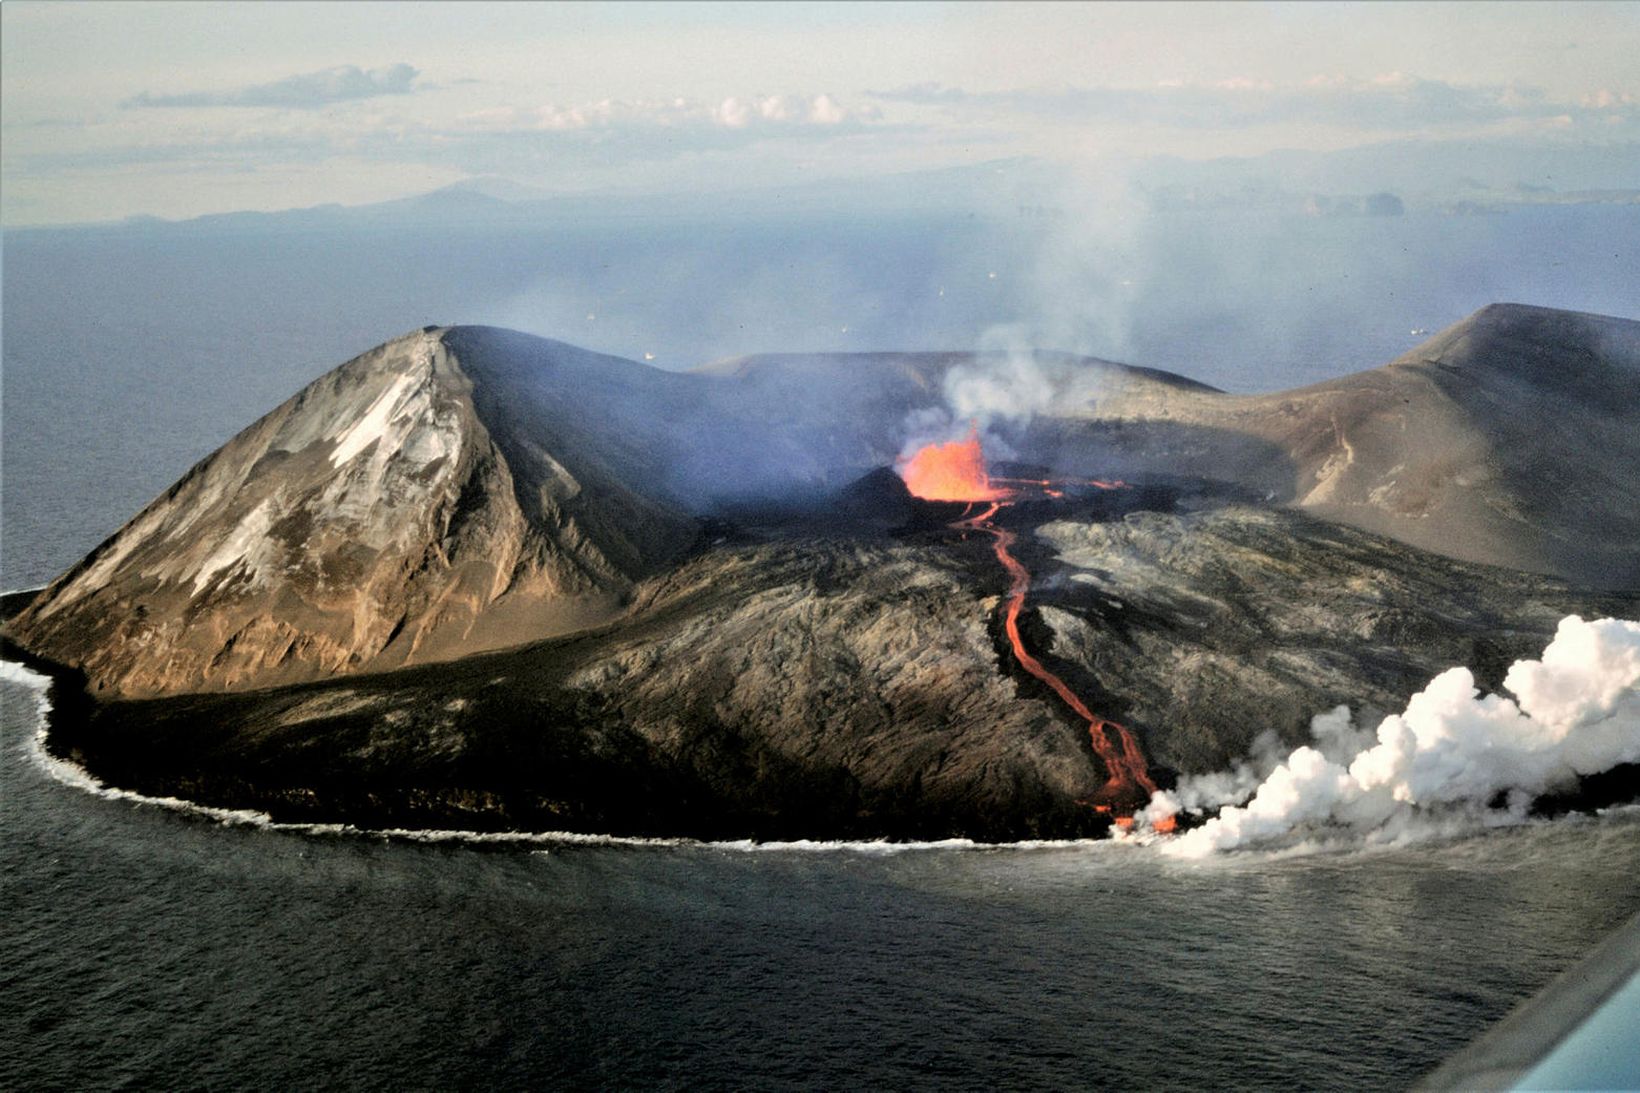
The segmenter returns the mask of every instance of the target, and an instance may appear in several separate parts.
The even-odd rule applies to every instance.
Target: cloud
[[[1578,104],[1586,109],[1601,111],[1630,108],[1640,104],[1640,98],[1632,94],[1608,89],[1603,89],[1583,95]]]
[[[852,108],[825,94],[810,96],[733,96],[717,99],[601,100],[582,104],[495,108],[466,114],[447,122],[405,132],[389,145],[377,143],[377,153],[459,164],[473,171],[607,166],[619,162],[665,162],[688,156],[728,153],[767,143],[799,141],[814,144],[907,132],[920,126],[883,124],[881,111],[873,105]]]
[[[873,105],[849,109],[825,93],[810,97],[790,95],[740,97],[732,96],[713,102],[680,98],[630,101],[610,99],[570,106],[551,104],[525,108],[507,107],[474,112],[458,119],[453,129],[474,132],[668,131],[735,130],[766,133],[807,129],[832,130],[874,123],[881,119],[881,110]]]
[[[1171,127],[1236,129],[1285,124],[1329,125],[1364,130],[1399,131],[1523,120],[1546,122],[1634,105],[1631,98],[1612,91],[1597,93],[1577,102],[1551,100],[1541,89],[1511,85],[1463,85],[1393,73],[1368,79],[1323,75],[1298,83],[1279,84],[1237,77],[1208,83],[1166,82],[1149,88],[1076,87],[975,92],[929,83],[867,93],[879,101],[938,108],[961,115],[1015,114],[1070,121],[1100,120]]]
[[[138,139],[72,150],[13,153],[8,164],[34,172],[101,170],[147,164],[171,168],[245,171],[268,165],[314,164],[340,157],[379,163],[410,163],[446,166],[470,173],[609,171],[623,164],[671,162],[684,157],[730,154],[759,145],[800,141],[819,146],[829,141],[887,135],[901,137],[920,126],[883,124],[877,106],[849,107],[828,94],[713,99],[601,100],[576,104],[493,108],[437,120],[414,120],[374,111],[284,113],[245,123],[240,119],[203,119],[183,136],[171,130],[136,133],[131,114],[113,121]],[[231,94],[236,103],[259,88]]]
[[[985,97],[930,80],[885,91],[867,91],[868,96],[886,101],[910,103],[920,105],[949,104],[968,102]]]
[[[129,108],[265,107],[301,109],[315,109],[338,103],[391,95],[408,94],[418,89],[415,82],[420,72],[406,62],[367,70],[351,64],[293,76],[277,81],[229,90],[157,95],[144,91],[120,104]]]

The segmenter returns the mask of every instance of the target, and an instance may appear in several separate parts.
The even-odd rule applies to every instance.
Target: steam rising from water
[[[1288,840],[1303,832],[1330,828],[1377,834],[1456,814],[1483,824],[1519,822],[1537,795],[1618,765],[1640,761],[1640,622],[1607,618],[1591,622],[1572,615],[1562,621],[1540,660],[1517,660],[1503,682],[1516,699],[1479,693],[1468,668],[1446,670],[1409,701],[1405,712],[1385,718],[1371,737],[1363,739],[1342,707],[1314,719],[1315,746],[1303,746],[1272,766],[1268,740],[1250,762],[1228,773],[1184,779],[1177,791],[1157,794],[1146,813],[1152,818],[1226,805],[1216,817],[1168,845],[1170,854],[1195,857],[1237,847]]]

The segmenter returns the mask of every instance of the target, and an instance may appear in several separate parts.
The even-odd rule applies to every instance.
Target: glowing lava
[[[1138,741],[1129,728],[1095,714],[1067,684],[1027,651],[1018,624],[1031,583],[1031,574],[1011,551],[1018,536],[994,522],[999,512],[1021,494],[1035,490],[1049,497],[1063,497],[1063,490],[1054,487],[1072,484],[1114,489],[1122,484],[1090,479],[1071,483],[1031,479],[992,479],[986,472],[981,444],[975,429],[966,440],[925,446],[904,463],[901,473],[911,494],[927,500],[988,502],[988,508],[951,526],[988,533],[994,540],[994,553],[1010,578],[1003,615],[1004,629],[1018,663],[1034,677],[1046,685],[1088,725],[1089,739],[1107,774],[1094,808],[1104,813],[1115,813],[1114,824],[1125,831],[1134,825],[1133,812],[1157,791]],[[1174,828],[1172,816],[1155,822],[1155,830],[1166,833]],[[1006,482],[1025,489],[1002,488],[995,482]]]
[[[974,502],[999,500],[1011,496],[1011,491],[993,485],[986,470],[983,453],[976,426],[965,440],[924,446],[902,465],[900,473],[912,495],[925,500]]]
[[[1123,810],[1118,817],[1119,826],[1131,826],[1131,812],[1158,789],[1148,773],[1148,767],[1134,734],[1127,727],[1093,713],[1080,697],[1060,678],[1026,650],[1018,623],[1031,583],[1031,574],[1010,550],[1017,539],[1016,534],[992,522],[1004,505],[997,501],[975,516],[959,522],[956,526],[983,531],[993,536],[995,555],[1011,578],[1004,611],[1004,629],[1018,663],[1030,674],[1051,688],[1088,726],[1090,742],[1106,768],[1107,780],[1098,797],[1105,805]]]

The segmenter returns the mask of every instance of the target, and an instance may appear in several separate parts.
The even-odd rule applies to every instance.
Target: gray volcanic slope
[[[1015,661],[997,619],[1005,578],[986,541],[939,529],[895,536],[839,519],[825,535],[773,528],[720,541],[639,587],[632,612],[617,625],[451,663],[266,691],[100,704],[80,715],[66,702],[50,744],[112,782],[147,793],[270,811],[276,818],[372,826],[558,830],[709,837],[1062,837],[1099,834],[1110,821],[1087,805],[1106,778],[1083,724]],[[1024,557],[1039,580],[1023,624],[1029,647],[1100,710],[1134,727],[1164,784],[1168,772],[1221,770],[1267,729],[1297,744],[1314,714],[1348,702],[1366,719],[1395,709],[1444,667],[1467,663],[1493,688],[1513,659],[1538,652],[1565,613],[1634,615],[1640,599],[1579,595],[1545,578],[1456,562],[1299,514],[1148,493],[1061,507]],[[1016,512],[1022,532],[1044,514]]]
[[[1457,558],[1537,571],[1611,589],[1640,586],[1640,322],[1516,305],[1494,304],[1381,368],[1290,391],[1248,397],[1173,390],[1113,390],[1075,427],[1049,422],[1042,444],[1049,449],[1113,452],[1128,468],[1227,478],[1318,515]]]
[[[1640,586],[1640,387],[1640,322],[1508,303],[1483,309],[1383,367],[1290,391],[1248,396],[1230,395],[1171,374],[1055,354],[1035,353],[1030,370],[1053,394],[1027,426],[994,425],[1021,458],[1063,472],[1097,476],[1167,474],[1217,479],[1326,518],[1456,558],[1534,571],[1604,588]],[[701,369],[731,391],[713,397],[713,407],[731,407],[767,456],[756,471],[776,488],[789,484],[780,475],[803,468],[809,482],[838,486],[840,469],[850,476],[890,461],[907,439],[909,415],[939,404],[949,375],[999,362],[999,355],[873,354],[749,357]]]
[[[445,658],[564,632],[610,617],[634,581],[679,552],[694,536],[695,521],[630,485],[653,468],[568,408],[538,398],[503,369],[470,366],[452,354],[439,330],[423,330],[392,341],[319,379],[213,454],[45,591],[9,628],[20,642],[41,654],[85,671],[97,692],[134,695],[261,686]],[[629,363],[564,348],[555,358],[557,384],[565,390],[618,386]]]
[[[688,549],[698,532],[694,513],[736,499],[822,495],[896,456],[906,413],[934,403],[942,371],[967,355],[919,354],[863,358],[795,390],[788,372],[774,384],[675,373],[514,332],[478,326],[420,330],[383,345],[323,376],[210,456],[50,587],[6,631],[39,656],[85,671],[95,692],[126,697],[259,687],[444,660],[584,628],[619,616],[635,581]],[[1089,371],[1141,375],[1117,365],[1089,362]]]

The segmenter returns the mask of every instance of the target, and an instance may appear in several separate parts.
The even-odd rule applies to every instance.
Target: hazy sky
[[[641,4],[620,5],[71,3],[9,0],[0,7],[1,212],[9,225],[371,201],[417,193],[468,177],[492,175],[551,190],[682,190],[873,174],[1026,155],[1069,161],[1168,154],[1189,158],[1249,155],[1282,148],[1326,151],[1400,139],[1529,147],[1596,144],[1640,149],[1640,3],[1315,5]]]

